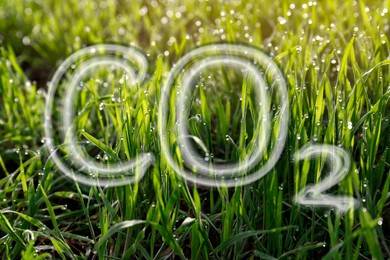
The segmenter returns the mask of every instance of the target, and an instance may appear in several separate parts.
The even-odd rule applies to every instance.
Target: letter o
[[[161,143],[161,151],[169,166],[180,176],[191,183],[212,187],[231,187],[245,185],[252,183],[266,175],[275,165],[281,154],[287,137],[288,121],[288,95],[283,75],[272,59],[260,51],[252,47],[228,44],[216,44],[198,48],[190,52],[180,59],[174,66],[169,74],[162,90],[159,109],[158,120],[158,126]],[[195,76],[199,74],[202,70],[209,68],[221,63],[236,67],[246,68],[258,81],[257,83],[256,96],[261,102],[265,102],[263,108],[267,106],[267,97],[265,95],[265,81],[262,72],[273,81],[272,89],[277,92],[278,100],[280,107],[280,112],[278,116],[278,123],[279,129],[277,137],[272,150],[267,160],[261,168],[249,175],[245,175],[246,170],[250,170],[254,168],[259,161],[264,149],[267,148],[268,138],[266,133],[271,131],[267,122],[269,115],[261,128],[260,133],[255,133],[258,148],[244,159],[244,163],[236,163],[224,165],[212,165],[212,171],[194,155],[194,152],[190,150],[191,145],[185,139],[187,132],[187,124],[182,124],[185,119],[185,115],[180,109],[177,111],[179,119],[178,135],[178,141],[184,152],[182,152],[186,164],[196,169],[196,175],[180,167],[175,161],[170,150],[169,136],[167,136],[167,123],[170,111],[169,106],[171,91],[177,77],[182,73],[184,83],[180,85],[185,91],[181,91],[180,98],[185,99],[189,88]],[[183,104],[180,100],[175,102],[177,108]],[[258,67],[252,65],[253,60]],[[264,113],[264,109],[259,112]]]

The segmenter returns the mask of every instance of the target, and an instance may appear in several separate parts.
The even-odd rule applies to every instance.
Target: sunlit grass
[[[96,256],[102,259],[156,258],[227,259],[243,258],[350,259],[371,258],[382,259],[390,257],[390,216],[388,196],[390,184],[389,119],[390,115],[389,32],[390,28],[389,1],[366,2],[358,1],[295,2],[279,1],[184,1],[180,3],[165,1],[21,1],[0,1],[0,48],[0,254],[6,259],[45,257],[49,254],[54,258],[84,258]],[[162,85],[169,70],[183,55],[198,46],[222,41],[255,45],[273,57],[283,72],[288,85],[290,115],[287,142],[282,155],[274,169],[259,181],[243,187],[210,189],[188,184],[170,169],[161,153],[157,125],[157,113]],[[156,157],[155,163],[138,183],[122,187],[104,189],[77,184],[57,171],[44,146],[43,114],[47,83],[60,61],[85,45],[110,42],[140,48],[149,58],[148,80],[137,85],[118,83],[118,72],[102,71],[84,81],[84,86],[75,99],[74,108],[83,112],[76,116],[77,137],[93,160],[108,164],[135,157],[141,152],[153,152]],[[216,69],[205,73],[204,82],[194,91],[189,121],[189,132],[201,141],[193,144],[205,161],[219,163],[240,161],[249,150],[257,118],[254,104],[252,83],[233,70]],[[328,193],[352,196],[361,202],[361,207],[338,216],[332,208],[305,208],[292,203],[294,196],[308,184],[318,182],[327,174],[324,160],[293,161],[293,154],[308,142],[340,146],[351,154],[352,166],[347,178]],[[173,132],[176,128],[174,118],[167,125]],[[172,151],[179,149],[172,139]],[[180,152],[174,158],[181,164]]]

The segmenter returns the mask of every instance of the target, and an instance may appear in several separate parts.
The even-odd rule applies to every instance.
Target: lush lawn
[[[390,150],[390,69],[390,1],[346,1],[290,2],[279,0],[180,1],[81,0],[0,0],[0,254],[3,259],[64,258],[136,259],[151,258],[231,259],[259,258],[264,259],[386,259],[390,257]],[[195,78],[184,107],[174,105],[180,99],[189,66],[175,78],[167,100],[167,110],[158,110],[169,73],[185,54],[202,46],[221,42],[249,45],[271,57],[284,76],[288,94],[289,126],[282,128],[283,101],[274,89],[275,80],[264,71],[264,82],[268,85],[265,110],[271,116],[264,122],[256,96],[257,80],[234,66],[219,65],[206,69]],[[133,48],[146,57],[148,65],[144,79],[135,83],[124,75],[123,69],[103,65],[79,81],[71,103],[76,150],[68,147],[69,136],[61,136],[64,114],[61,101],[70,85],[72,76],[85,57],[68,68],[52,100],[53,150],[48,149],[44,128],[45,99],[49,96],[49,82],[62,61],[81,48],[100,43],[113,43]],[[286,130],[287,140],[275,166],[263,177],[249,184],[226,188],[222,181],[214,188],[187,182],[172,169],[164,153],[169,152],[177,166],[200,176],[202,170],[189,166],[178,132],[184,121],[188,124],[187,140],[197,155],[196,160],[212,171],[228,163],[243,163],[245,157],[257,149],[257,137],[267,120],[271,130],[259,138],[270,138],[262,157],[255,167],[232,178],[249,176],[266,165],[278,143],[278,135]],[[295,203],[295,196],[310,184],[321,183],[336,164],[335,160],[327,165],[326,156],[298,160],[294,154],[306,145],[329,144],[349,153],[351,165],[341,180],[323,194],[328,205],[308,207]],[[119,172],[121,178],[130,173],[142,179],[117,187],[87,186],[103,176],[101,172],[89,172],[76,162],[75,151],[111,170],[118,162],[139,161],[143,153],[153,153],[154,160],[144,173],[139,165],[132,171]],[[53,161],[53,151],[71,170],[68,175],[83,174],[88,180],[79,183],[65,176]],[[353,209],[343,212],[335,204],[339,198],[353,198],[360,203]],[[161,135],[161,112],[166,114],[166,133]],[[185,120],[178,120],[180,108],[184,111]],[[137,67],[132,58],[128,58],[128,66]],[[162,138],[167,142],[167,150],[162,147]]]

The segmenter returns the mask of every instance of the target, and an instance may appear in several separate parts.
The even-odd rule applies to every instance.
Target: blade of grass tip
[[[143,220],[130,220],[126,221],[123,221],[119,223],[115,224],[115,225],[108,229],[107,233],[99,239],[95,246],[95,250],[97,250],[109,239],[116,233],[124,229],[130,228],[137,225],[142,224],[146,224],[147,222]]]
[[[229,238],[231,238],[233,224],[234,218],[234,210],[230,203],[229,202],[227,198],[222,199],[224,200],[222,207],[222,212],[226,213],[224,215],[223,213],[221,220],[223,221],[222,232],[222,237],[221,235],[222,241],[229,241]],[[226,192],[227,194],[227,191],[223,191]]]
[[[54,210],[46,194],[46,193],[41,185],[39,185],[39,189],[41,190],[42,196],[44,200],[48,211],[50,216],[50,219],[57,234],[59,238],[60,238],[64,241],[65,241],[64,236],[63,238],[62,233],[59,228],[57,223],[56,216],[54,212]]]
[[[338,84],[343,84],[346,77],[347,72],[348,58],[350,54],[352,49],[353,49],[354,37],[352,37],[352,38],[346,47],[345,50],[340,66],[340,68],[338,76]]]
[[[34,246],[35,242],[35,240],[31,240],[28,245],[26,249],[22,252],[21,259],[24,260],[31,260],[31,259],[35,260],[48,259],[52,259],[52,256],[48,253],[43,253],[37,256],[36,251]]]
[[[6,168],[3,160],[1,154],[0,157],[0,165],[3,170],[3,171],[5,174],[5,176],[9,176],[9,173]]]
[[[63,247],[65,246],[63,245],[69,246],[65,243],[66,244],[61,243],[60,244],[58,240],[57,240],[52,237],[49,238],[53,245],[56,250],[56,251],[60,256],[63,260],[67,259],[64,254],[64,248],[65,250],[67,249]],[[75,259],[75,257],[71,258],[74,259]]]
[[[385,60],[379,63],[374,66],[369,70],[362,75],[363,81],[366,81],[369,76],[376,68],[387,65],[390,65],[390,60],[388,59],[389,60]]]
[[[29,215],[33,217],[37,209],[36,204],[36,194],[33,180],[31,180],[28,188],[28,192],[29,210]]]
[[[24,247],[25,245],[24,241],[21,238],[14,230],[8,219],[4,216],[2,212],[0,212],[0,225],[9,236],[18,244]]]
[[[8,58],[11,63],[13,68],[18,76],[21,77],[23,81],[25,77],[25,75],[17,60],[17,58],[11,46],[8,46],[8,51],[7,49],[8,54]]]
[[[193,197],[194,201],[195,209],[196,218],[198,219],[200,218],[201,206],[201,200],[198,192],[196,187],[194,187],[193,192]]]
[[[113,158],[117,161],[120,161],[120,159],[114,151],[102,142],[91,135],[87,133],[84,131],[82,131],[81,134],[91,142],[94,144],[101,150],[108,155]]]
[[[21,155],[20,157],[20,165],[21,165],[19,169],[20,169],[20,172],[17,178],[17,180],[20,180],[21,181],[23,193],[26,194],[27,192],[27,181],[25,173],[25,165],[23,163]]]
[[[374,33],[372,29],[371,23],[366,11],[366,7],[363,1],[359,1],[360,11],[361,11],[360,13],[364,24],[370,34],[371,38],[374,39],[376,38]]]
[[[3,210],[2,213],[10,213],[15,214],[27,221],[31,224],[39,229],[42,229],[48,232],[44,232],[50,234],[52,231],[45,225],[41,222],[35,219],[34,218],[19,212],[14,211],[10,210]]]

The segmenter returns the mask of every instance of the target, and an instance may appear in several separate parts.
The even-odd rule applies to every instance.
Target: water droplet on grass
[[[288,21],[283,17],[279,17],[277,18],[280,24],[283,25]]]
[[[30,45],[31,41],[29,37],[28,36],[24,36],[22,40],[23,44],[27,46]]]

